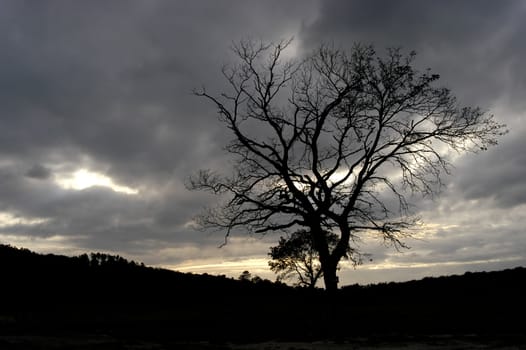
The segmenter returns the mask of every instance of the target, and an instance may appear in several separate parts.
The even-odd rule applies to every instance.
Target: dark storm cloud
[[[453,177],[452,188],[452,192],[461,193],[467,200],[493,198],[500,207],[511,207],[519,205],[526,204],[526,182],[524,176],[526,173],[526,153],[522,150],[526,150],[526,142],[524,138],[524,133],[513,133],[507,136],[500,146],[479,157],[470,157],[462,162],[458,162],[456,171],[459,176]]]
[[[404,262],[444,262],[457,256],[460,261],[482,256],[495,243],[489,239],[475,240],[477,207],[467,210],[466,218],[443,209],[470,200],[488,201],[482,209],[486,214],[505,206],[516,214],[524,202],[524,135],[522,110],[525,106],[526,72],[521,66],[526,59],[524,5],[517,1],[302,1],[151,1],[48,1],[44,2],[6,1],[0,2],[0,220],[0,234],[47,239],[58,235],[72,246],[82,250],[101,250],[132,254],[147,262],[173,264],[202,255],[234,258],[265,257],[273,238],[267,236],[260,244],[237,242],[224,250],[216,250],[223,236],[194,232],[191,220],[213,198],[199,193],[190,193],[183,187],[186,177],[200,168],[227,169],[229,165],[222,148],[231,137],[217,120],[214,107],[191,95],[192,89],[204,86],[213,94],[226,89],[220,67],[233,58],[227,48],[234,42],[247,37],[274,41],[293,36],[299,52],[306,52],[325,41],[348,47],[355,41],[374,43],[380,53],[385,46],[400,46],[418,52],[417,65],[432,68],[443,76],[442,82],[458,95],[462,103],[475,104],[493,111],[496,104],[501,106],[497,117],[513,127],[502,146],[474,158],[464,157],[447,183],[451,184],[439,201],[415,200],[418,211],[444,225],[453,217],[472,226],[464,237],[460,228],[446,231],[432,252],[428,245],[415,245],[419,252],[397,258]],[[61,187],[58,181],[83,168],[106,175],[120,185],[139,190],[137,195],[122,194],[102,185],[78,191]],[[382,247],[372,248],[378,263],[396,258]],[[502,228],[514,241],[521,237],[515,226]],[[473,247],[474,254],[463,253],[458,246]]]
[[[26,172],[25,176],[31,178],[45,180],[50,178],[52,174],[51,170],[39,164],[37,164],[33,166]]]
[[[380,44],[407,46],[427,42],[431,45],[435,44],[443,44],[461,47],[464,42],[490,36],[494,33],[496,28],[502,27],[505,21],[514,10],[522,5],[515,1],[501,1],[497,2],[489,0],[475,1],[464,1],[446,0],[439,3],[427,3],[417,0],[404,0],[395,2],[375,0],[371,1],[357,0],[343,2],[335,0],[323,1],[317,22],[312,25],[310,29],[319,37],[325,35],[330,38],[346,37],[352,39]]]
[[[69,243],[91,250],[137,251],[150,247],[154,250],[164,246],[211,241],[214,247],[221,238],[199,235],[188,227],[191,219],[209,198],[200,194],[189,194],[184,187],[185,177],[202,167],[224,168],[222,148],[229,136],[220,126],[212,109],[190,93],[205,84],[209,90],[220,90],[225,86],[220,74],[221,65],[227,62],[231,43],[247,36],[272,40],[294,35],[310,13],[311,2],[249,1],[212,2],[208,1],[95,1],[74,3],[69,1],[37,2],[5,1],[0,4],[0,120],[0,215],[10,214],[10,221],[0,225],[1,233],[39,237],[64,236],[74,240]],[[106,187],[93,187],[79,191],[63,188],[56,182],[82,168],[109,176],[117,183],[139,189],[140,194],[135,196],[116,192]]]
[[[413,0],[391,1],[366,0],[343,1],[330,0],[321,2],[322,6],[317,22],[305,30],[304,37],[309,46],[314,47],[321,41],[333,41],[338,45],[350,46],[353,42],[373,43],[380,53],[386,47],[402,47],[408,50],[416,50],[418,54],[417,63],[424,67],[430,67],[443,76],[443,83],[452,88],[459,94],[463,103],[480,105],[484,108],[489,108],[494,99],[510,93],[517,103],[523,103],[521,92],[525,89],[526,75],[522,65],[526,56],[526,44],[523,39],[526,34],[526,23],[523,19],[525,14],[526,6],[521,1],[493,1],[489,0],[477,1],[458,1],[450,0],[433,2]]]
[[[5,2],[1,17],[3,28],[0,43],[6,53],[0,63],[2,113],[2,128],[11,131],[2,138],[1,151],[19,157],[23,154],[45,158],[52,152],[70,147],[90,156],[114,175],[132,180],[147,180],[153,174],[165,177],[179,167],[195,167],[194,159],[204,159],[200,153],[197,158],[193,152],[204,151],[214,157],[224,140],[223,132],[214,121],[214,117],[201,101],[191,95],[191,90],[205,84],[212,89],[217,88],[220,66],[224,63],[230,42],[251,35],[275,39],[298,26],[298,20],[292,22],[286,13],[298,4],[293,2],[282,5],[275,0],[264,5],[258,2],[232,2],[228,3],[164,1],[101,2],[77,3],[58,1],[29,5],[23,2]],[[208,145],[193,145],[200,138]]]

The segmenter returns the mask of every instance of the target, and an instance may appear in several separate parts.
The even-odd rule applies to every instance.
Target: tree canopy
[[[497,143],[497,138],[505,132],[503,125],[479,108],[461,106],[448,88],[437,86],[439,75],[427,70],[420,72],[414,66],[415,52],[406,54],[400,49],[388,49],[384,55],[377,54],[372,46],[356,45],[348,52],[329,45],[322,45],[305,59],[287,60],[283,55],[291,41],[269,44],[244,40],[232,48],[239,61],[222,69],[230,90],[215,95],[202,88],[194,93],[209,101],[217,108],[220,120],[233,136],[225,151],[233,155],[234,164],[230,174],[219,174],[211,170],[202,170],[189,180],[189,188],[208,191],[222,195],[220,203],[204,212],[197,220],[202,227],[225,230],[226,237],[235,229],[261,234],[271,231],[303,230],[312,235],[313,246],[319,257],[327,290],[336,290],[338,281],[336,274],[338,263],[364,234],[378,235],[396,247],[401,247],[415,222],[407,198],[409,193],[432,195],[439,191],[443,174],[449,174],[451,165],[447,151],[478,152]],[[332,234],[337,235],[337,243],[332,245],[328,242]]]

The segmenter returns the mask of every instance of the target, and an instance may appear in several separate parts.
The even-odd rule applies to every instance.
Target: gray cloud
[[[0,226],[0,234],[39,237],[65,236],[72,245],[85,249],[139,252],[159,249],[168,245],[209,244],[215,247],[222,239],[221,234],[213,237],[197,233],[186,226],[205,204],[209,197],[187,192],[184,186],[185,177],[202,167],[222,168],[226,165],[222,148],[229,136],[220,126],[212,109],[190,93],[203,85],[218,90],[225,86],[219,75],[222,64],[228,62],[228,48],[232,42],[247,36],[275,39],[296,34],[302,21],[311,16],[312,1],[278,2],[235,1],[225,4],[202,1],[189,2],[144,1],[71,3],[67,1],[32,4],[14,1],[2,2],[0,14],[0,44],[4,53],[0,56],[0,126],[4,132],[0,138],[0,210],[16,218]],[[61,188],[55,181],[82,168],[108,175],[117,183],[140,189],[138,196],[117,193],[106,187],[92,187],[79,191]],[[46,221],[35,224],[36,217]]]
[[[25,176],[36,179],[45,180],[50,178],[52,174],[51,170],[39,164],[37,164],[33,166],[26,172]]]
[[[349,46],[354,42],[373,43],[380,53],[385,47],[401,46],[407,50],[416,50],[418,54],[418,63],[424,67],[430,67],[442,75],[444,83],[455,91],[464,103],[480,105],[484,108],[489,108],[496,99],[504,95],[513,98],[515,103],[523,103],[520,91],[525,87],[526,77],[521,66],[526,53],[526,45],[522,39],[526,33],[526,25],[522,19],[526,10],[524,3],[515,1],[444,1],[429,3],[416,0],[407,0],[394,2],[357,0],[344,2],[330,0],[322,2],[322,7],[317,22],[306,29],[304,35],[309,46],[314,48],[321,40],[329,40],[341,45]]]
[[[238,240],[226,250],[216,250],[223,234],[194,232],[190,227],[192,217],[214,199],[204,194],[187,192],[183,184],[188,175],[200,168],[228,169],[228,157],[222,150],[230,136],[217,120],[214,107],[191,95],[192,89],[204,86],[213,93],[226,88],[220,73],[221,66],[232,58],[228,48],[232,42],[247,37],[275,40],[294,36],[300,52],[307,52],[324,40],[347,46],[356,41],[375,43],[378,49],[399,45],[419,53],[417,64],[442,73],[442,82],[453,89],[463,103],[477,104],[492,111],[512,129],[500,146],[476,157],[460,157],[445,193],[433,202],[415,197],[416,212],[446,227],[452,219],[460,228],[444,229],[427,243],[415,244],[410,254],[398,255],[380,245],[365,246],[375,254],[375,265],[398,259],[405,263],[463,261],[516,253],[514,242],[521,240],[520,220],[501,219],[498,233],[490,228],[476,240],[478,210],[490,218],[507,208],[516,214],[525,201],[523,117],[526,72],[521,66],[526,58],[524,4],[514,1],[444,1],[438,2],[406,1],[225,1],[153,1],[32,2],[3,1],[0,6],[0,160],[0,238],[26,237],[46,241],[58,236],[74,251],[99,250],[128,254],[150,263],[174,265],[205,254],[212,259],[266,258],[267,249],[277,237],[266,237],[257,244]],[[118,184],[140,190],[138,195],[127,195],[99,185],[79,191],[58,186],[57,180],[82,168],[108,176]],[[463,204],[477,200],[482,207],[460,210]],[[475,253],[463,255],[459,248],[472,246]],[[499,237],[510,243],[496,247]],[[454,220],[448,208],[458,208]],[[494,233],[496,242],[487,238]]]
[[[453,177],[451,185],[451,191],[464,197],[459,200],[466,199],[471,200],[493,198],[497,203],[499,207],[506,208],[521,205],[526,203],[526,186],[524,175],[526,172],[526,154],[520,150],[526,149],[526,142],[523,136],[524,132],[518,133],[512,130],[511,134],[506,136],[500,146],[493,149],[479,157],[465,157],[466,159],[458,163],[456,171],[459,176]]]

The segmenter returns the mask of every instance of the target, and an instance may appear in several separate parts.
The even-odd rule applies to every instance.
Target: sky
[[[40,1],[0,0],[0,242],[40,252],[73,255],[96,251],[117,254],[149,265],[172,268],[180,271],[238,276],[244,270],[271,280],[275,279],[267,264],[269,247],[277,243],[279,235],[256,236],[234,235],[226,247],[220,248],[225,233],[196,231],[193,218],[218,198],[186,189],[185,180],[200,169],[209,168],[228,173],[229,156],[223,148],[232,137],[218,120],[215,107],[192,95],[192,90],[205,86],[207,91],[221,93],[226,87],[220,68],[233,60],[231,44],[250,37],[267,41],[294,38],[289,54],[292,59],[308,53],[324,42],[348,49],[356,42],[374,45],[379,54],[389,46],[417,51],[416,65],[441,74],[440,84],[451,89],[462,105],[479,106],[507,125],[509,132],[499,140],[499,145],[477,155],[455,155],[452,174],[444,178],[445,188],[433,199],[416,199],[416,212],[425,224],[407,243],[411,248],[399,252],[366,235],[360,247],[373,258],[355,269],[344,264],[339,272],[341,284],[401,281],[425,277],[526,266],[526,97],[526,20],[526,1],[491,0],[395,1],[278,0],[112,1]]]

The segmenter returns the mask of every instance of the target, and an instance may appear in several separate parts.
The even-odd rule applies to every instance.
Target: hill
[[[0,335],[27,334],[103,334],[126,339],[159,339],[177,341],[203,340],[224,341],[247,341],[275,339],[292,340],[345,339],[362,336],[372,337],[436,335],[441,334],[482,334],[499,336],[505,334],[526,335],[526,326],[520,320],[526,312],[525,294],[526,269],[521,267],[497,272],[467,273],[461,276],[438,277],[402,283],[389,283],[365,286],[349,286],[329,295],[321,290],[296,289],[267,281],[240,281],[218,276],[198,275],[148,267],[119,257],[99,253],[74,257],[37,254],[28,250],[0,245]]]

